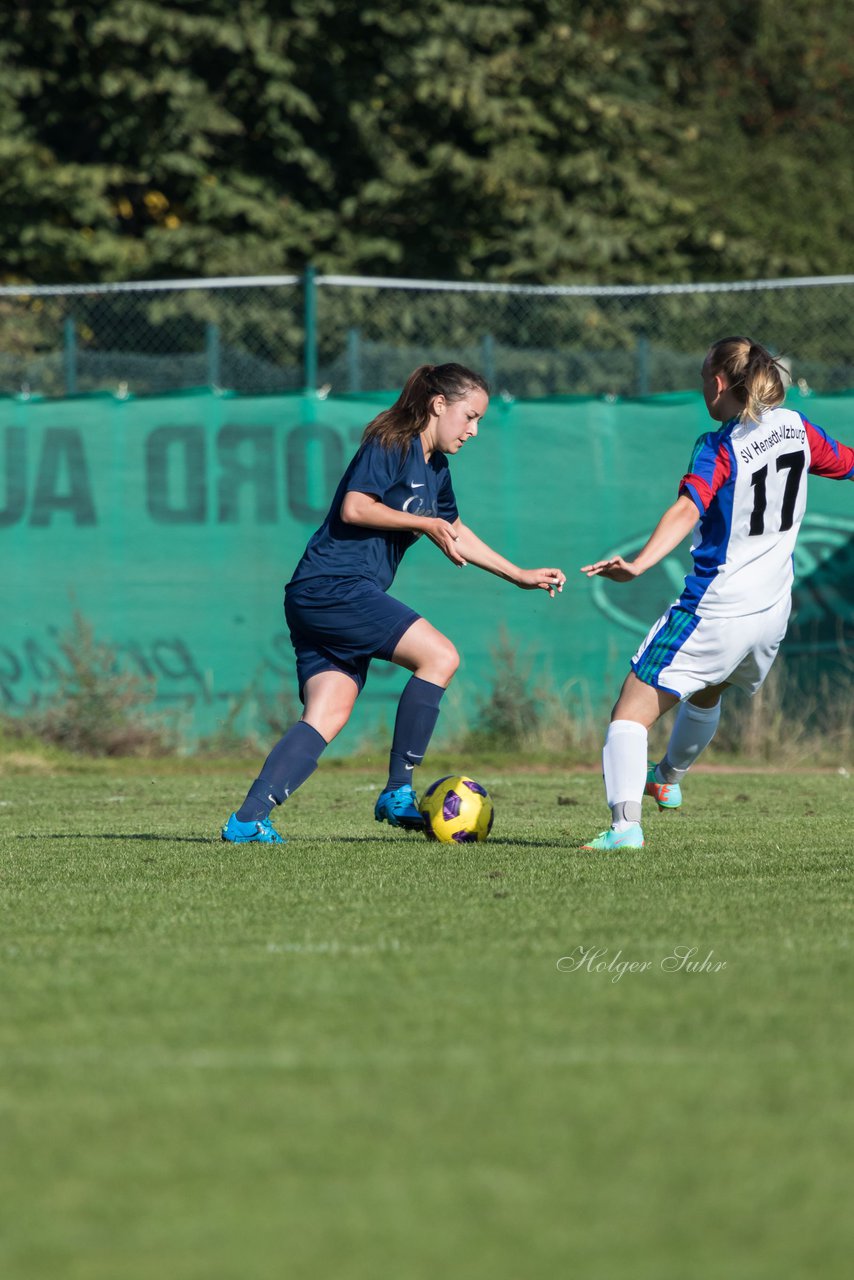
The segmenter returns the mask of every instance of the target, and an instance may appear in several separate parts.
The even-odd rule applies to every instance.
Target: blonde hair
[[[406,446],[425,429],[430,419],[435,398],[441,395],[450,403],[463,399],[475,388],[489,394],[488,384],[482,376],[459,364],[448,363],[437,366],[424,365],[414,370],[407,380],[396,402],[376,416],[364,429],[362,442],[375,441],[388,449]]]
[[[738,420],[757,422],[765,411],[782,403],[786,394],[785,367],[766,348],[747,337],[726,337],[714,343],[707,354],[706,363],[711,372],[726,376],[728,388],[743,406]]]

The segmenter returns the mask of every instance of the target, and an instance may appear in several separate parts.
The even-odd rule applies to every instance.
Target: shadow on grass
[[[23,840],[39,839],[50,840],[134,840],[154,842],[210,844],[230,844],[234,847],[244,847],[233,842],[221,841],[217,835],[192,837],[153,833],[88,833],[75,833],[17,833],[17,838]],[[369,844],[380,848],[390,845],[398,846],[409,843],[406,837],[342,836],[314,836],[290,836],[285,843],[295,845],[304,843],[349,845],[356,844]],[[493,838],[489,840],[489,848],[549,848],[562,847],[566,842],[566,838],[559,840]],[[462,850],[468,846],[466,842],[444,844],[440,842],[424,841],[425,851],[437,851],[444,849]],[[269,842],[248,841],[246,845],[265,845]],[[412,846],[422,842],[413,839]]]
[[[380,838],[369,836],[313,836],[305,838],[315,843],[355,844],[372,844],[378,847],[409,845],[413,847],[423,842],[419,839],[414,839],[410,842],[406,836]],[[504,848],[535,847],[552,848],[560,842],[547,840],[490,838],[488,842],[490,848],[500,847]],[[444,849],[462,850],[468,847],[482,846],[485,842],[445,842],[424,840],[423,845],[427,851],[438,851]],[[289,836],[289,842],[297,842],[302,838],[298,836]]]
[[[196,843],[201,844],[220,843],[218,837],[182,837],[164,834],[148,833],[87,833],[18,833],[17,838],[28,840],[36,839],[53,840],[127,840],[160,841],[172,843]]]

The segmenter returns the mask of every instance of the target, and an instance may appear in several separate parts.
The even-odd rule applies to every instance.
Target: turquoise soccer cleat
[[[644,839],[641,826],[636,823],[622,831],[618,832],[611,828],[588,843],[581,846],[582,851],[609,852],[624,849],[639,849],[644,847]]]
[[[376,802],[374,816],[377,821],[386,821],[394,827],[399,827],[405,830],[423,830],[425,826],[424,818],[418,809],[416,793],[411,785],[404,785],[395,789],[382,792]]]
[[[682,803],[682,795],[680,783],[658,783],[655,778],[655,770],[658,764],[650,764],[648,768],[647,780],[644,793],[654,798],[660,810],[679,808]]]
[[[221,829],[221,841],[236,843],[256,842],[261,843],[287,843],[286,839],[279,834],[272,825],[269,819],[259,819],[248,822],[242,822],[237,819],[236,814],[232,813],[227,822]]]

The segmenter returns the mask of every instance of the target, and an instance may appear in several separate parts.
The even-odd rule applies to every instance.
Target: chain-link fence
[[[310,268],[304,275],[63,287],[0,287],[0,394],[62,396],[99,391],[140,395],[211,385],[248,394],[327,388],[337,393],[397,388],[416,364],[456,360],[482,371],[496,391],[525,398],[567,394],[641,396],[696,388],[702,356],[712,339],[747,332],[786,358],[795,381],[822,394],[854,388],[854,276],[700,285],[532,287],[316,275]]]

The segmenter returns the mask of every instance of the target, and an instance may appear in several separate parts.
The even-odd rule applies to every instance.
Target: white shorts
[[[632,659],[632,670],[641,681],[683,699],[709,686],[729,682],[752,696],[761,687],[773,663],[786,630],[791,607],[791,596],[787,595],[784,599],[765,611],[740,617],[704,618],[675,606],[656,622]]]

